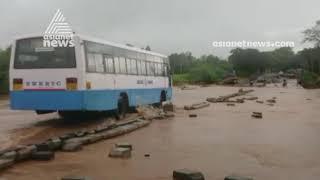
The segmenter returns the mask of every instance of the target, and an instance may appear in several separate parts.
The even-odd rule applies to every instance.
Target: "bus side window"
[[[131,59],[131,73],[135,75],[137,75],[137,63],[136,59]]]
[[[114,73],[114,63],[113,58],[109,56],[110,57],[106,56],[104,60],[105,60],[106,72],[109,73]]]
[[[96,71],[97,72],[101,73],[104,72],[104,66],[102,54],[96,54],[98,53],[94,54],[95,63]]]
[[[147,65],[147,69],[148,75],[153,76],[155,75],[155,64],[152,62],[148,62]]]
[[[96,68],[94,57],[94,54],[90,53],[87,53],[87,67],[88,65],[87,69],[88,67],[87,71],[90,72],[95,72]]]
[[[127,58],[126,59],[127,73],[130,74],[132,74],[131,69],[131,59]]]
[[[147,75],[146,67],[147,69],[146,65],[146,62],[143,60],[141,60],[141,75]]]
[[[115,73],[119,74],[120,72],[120,64],[119,57],[114,57],[114,63],[115,69]]]
[[[150,63],[151,67],[151,72],[153,76],[156,76],[156,63]]]
[[[136,60],[137,64],[137,75],[142,75],[141,68],[141,61],[140,60]]]
[[[164,64],[160,63],[158,65],[159,70],[159,74],[157,75],[162,76],[163,76],[163,65]]]
[[[127,73],[126,60],[124,57],[120,57],[119,59],[120,71],[121,74],[126,74]]]

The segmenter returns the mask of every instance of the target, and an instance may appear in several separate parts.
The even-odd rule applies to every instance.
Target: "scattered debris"
[[[244,103],[245,102],[245,98],[239,98],[235,100],[237,101],[235,102],[240,103]]]
[[[116,158],[130,158],[131,156],[131,150],[130,148],[116,147],[116,146],[112,148],[109,154],[109,157]]]
[[[262,118],[262,113],[260,112],[253,112],[252,115],[252,117],[257,118]]]
[[[62,142],[60,138],[56,137],[57,138],[52,138],[48,140],[50,144],[51,143],[54,151],[55,150],[56,150],[61,148]]]
[[[46,142],[39,144],[36,145],[37,149],[37,151],[49,151],[53,149],[53,144]]]
[[[268,101],[266,102],[272,103],[276,103],[276,100],[274,99],[270,99],[265,101]]]
[[[150,154],[145,154],[144,157],[150,157]]]
[[[55,156],[53,155],[55,155],[53,151],[38,151],[32,154],[32,159],[35,160],[49,160],[54,159]]]
[[[73,142],[71,143],[67,143],[62,146],[62,151],[69,152],[74,152],[82,150],[82,143],[80,142]]]
[[[3,154],[2,154],[0,158],[3,159],[8,159],[15,160],[17,156],[17,152],[15,151],[10,151],[8,152],[7,152]]]
[[[255,90],[247,90],[239,89],[237,93],[233,93],[228,95],[222,96],[217,97],[219,98],[207,98],[208,103],[209,102],[216,103],[226,102],[235,103],[243,103],[244,101],[244,99],[238,99],[235,101],[230,100],[230,98],[233,98],[238,96],[242,96],[254,91]]]
[[[115,146],[118,147],[123,148],[127,148],[131,150],[133,149],[133,146],[131,144],[127,143],[116,143]]]
[[[226,180],[253,180],[253,178],[245,177],[241,176],[231,175],[232,176],[227,176],[223,179]]]
[[[193,118],[197,117],[197,114],[189,114],[189,117]]]
[[[227,106],[235,106],[235,104],[233,103],[227,103]]]
[[[15,147],[8,148],[0,151],[0,170],[1,170],[21,161],[30,159],[41,160],[49,160],[54,158],[54,151],[61,150],[61,151],[72,152],[77,151],[82,149],[82,146],[102,140],[125,134],[133,131],[139,128],[149,125],[151,121],[141,119],[140,117],[131,120],[123,121],[109,124],[104,127],[97,127],[96,129],[92,129],[84,131],[65,134],[59,137],[55,137],[38,144],[23,146],[19,145]],[[129,144],[122,143],[118,146],[128,146],[128,148],[118,147],[114,149],[119,151],[124,151],[124,156],[128,156],[126,150],[130,150],[130,156],[131,154],[132,145],[130,149]],[[166,114],[161,118],[165,118],[168,116],[172,116],[172,114],[165,113],[161,110],[157,109],[159,110],[154,110],[159,116],[160,112]]]
[[[88,177],[78,176],[67,176],[60,179],[63,180],[92,180],[92,179]]]
[[[173,173],[173,179],[176,180],[205,180],[204,175],[200,172],[199,171],[195,171],[187,169],[182,169],[180,170],[174,170]]]
[[[164,110],[152,107],[153,106],[141,106],[137,108],[138,114],[142,116],[144,120],[152,120],[157,119],[155,120],[167,119],[173,117],[174,117],[174,113],[169,111],[165,112]]]
[[[263,104],[265,102],[260,100],[259,100],[255,101],[260,104]]]
[[[6,169],[7,168],[13,165],[14,164],[14,160],[12,159],[0,159],[0,170]]]
[[[181,90],[193,90],[197,88],[195,87],[193,87],[184,85],[184,86],[181,87]]]
[[[171,118],[175,116],[176,115],[172,112],[167,112],[164,114],[164,118]]]
[[[163,111],[166,112],[174,112],[175,111],[175,107],[171,102],[169,103],[164,103],[163,106]]]
[[[266,105],[273,106],[275,106],[273,105],[275,104],[269,103]]]
[[[248,97],[243,99],[247,100],[257,100],[259,98],[257,97]]]
[[[238,83],[238,78],[235,76],[230,76],[225,78],[224,78],[221,83],[221,84],[226,85],[234,85]]]
[[[25,160],[30,158],[32,154],[33,153],[35,152],[37,148],[36,147],[35,145],[29,145],[31,146],[26,146],[26,147],[17,151],[17,156],[16,160],[19,161]]]
[[[207,102],[199,102],[201,103],[197,103],[190,105],[185,105],[184,108],[186,110],[193,110],[203,108],[210,106],[211,105]]]

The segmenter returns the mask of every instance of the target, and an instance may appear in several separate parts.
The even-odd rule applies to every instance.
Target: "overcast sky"
[[[129,43],[139,47],[150,45],[152,50],[169,55],[171,53],[177,52],[190,51],[197,56],[204,54],[213,54],[222,57],[227,57],[230,49],[222,48],[213,48],[211,45],[213,41],[243,40],[252,41],[275,41],[282,40],[295,42],[297,50],[301,48],[302,31],[311,26],[320,18],[320,0],[314,0],[192,0],[0,0],[0,46],[3,47],[9,44],[13,38],[26,34],[44,32],[57,9],[60,9],[75,32],[103,38],[110,41],[121,43]]]

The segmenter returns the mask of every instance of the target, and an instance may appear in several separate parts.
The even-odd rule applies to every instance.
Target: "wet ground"
[[[242,104],[237,104],[233,107],[225,104],[212,104],[207,108],[191,111],[198,114],[198,118],[188,118],[188,112],[178,108],[175,119],[153,121],[151,125],[126,135],[87,146],[81,152],[71,153],[56,152],[55,161],[41,162],[30,161],[18,164],[0,174],[4,178],[9,180],[14,179],[20,180],[49,179],[56,180],[65,175],[82,175],[91,177],[98,180],[149,180],[153,179],[158,180],[171,179],[173,169],[186,168],[201,170],[208,180],[222,180],[224,176],[231,174],[250,176],[260,180],[278,180],[288,179],[292,180],[313,179],[320,177],[320,117],[320,90],[306,90],[290,84],[289,88],[275,87],[254,88],[254,92],[246,96],[256,96],[263,101],[275,97],[277,101],[273,107],[265,104],[259,104],[254,101],[247,101]],[[83,128],[106,122],[102,121],[85,122],[79,125],[71,124],[66,125],[60,120],[47,120],[56,118],[56,115],[38,116],[30,112],[13,112],[9,110],[4,100],[0,100],[0,120],[1,146],[6,146],[26,141],[28,142],[40,140],[42,137],[54,135],[79,128]],[[236,92],[239,88],[235,87],[210,86],[191,90],[184,90],[174,89],[174,102],[179,108],[184,105],[203,101],[207,98]],[[132,158],[124,160],[118,159],[110,159],[107,154],[115,142],[130,142],[134,147]],[[250,116],[253,111],[263,112],[263,119],[255,119]],[[145,157],[144,154],[150,154],[150,157]]]

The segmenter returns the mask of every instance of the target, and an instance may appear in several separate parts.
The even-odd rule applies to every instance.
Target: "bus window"
[[[168,74],[168,65],[166,64],[164,64],[164,76],[167,76]]]
[[[141,60],[141,75],[147,75],[146,66],[146,62],[143,60]]]
[[[119,74],[120,72],[120,64],[119,57],[114,57],[114,63],[115,69],[115,73]]]
[[[139,60],[135,61],[137,62],[137,73],[138,75],[142,75],[141,70],[141,61]]]
[[[153,63],[154,65],[155,76],[158,76],[158,63]]]
[[[113,58],[109,56],[105,56],[105,60],[104,58],[105,62],[105,68],[107,73],[114,73],[114,63]]]
[[[153,76],[155,75],[155,64],[152,62],[147,62],[147,71],[148,75]]]
[[[131,61],[131,59],[127,58],[126,57],[126,62],[127,70],[128,74],[132,74]]]
[[[160,63],[158,65],[158,76],[163,76],[163,65],[164,64]]]
[[[96,71],[97,72],[101,73],[104,72],[104,66],[102,54],[94,54],[95,63]]]
[[[75,51],[74,47],[43,47],[43,38],[30,38],[26,39],[21,39],[16,42],[16,46],[14,62],[14,69],[30,69],[51,68],[75,68],[76,66]]]
[[[121,74],[126,74],[127,72],[126,63],[126,59],[123,57],[119,57],[119,61],[120,71]]]
[[[87,71],[90,72],[95,72],[96,69],[94,57],[94,54],[91,53],[87,53],[87,67],[88,65],[87,69],[88,67]]]
[[[131,59],[131,74],[132,74],[136,75],[137,73],[137,67],[136,60],[135,59]]]

